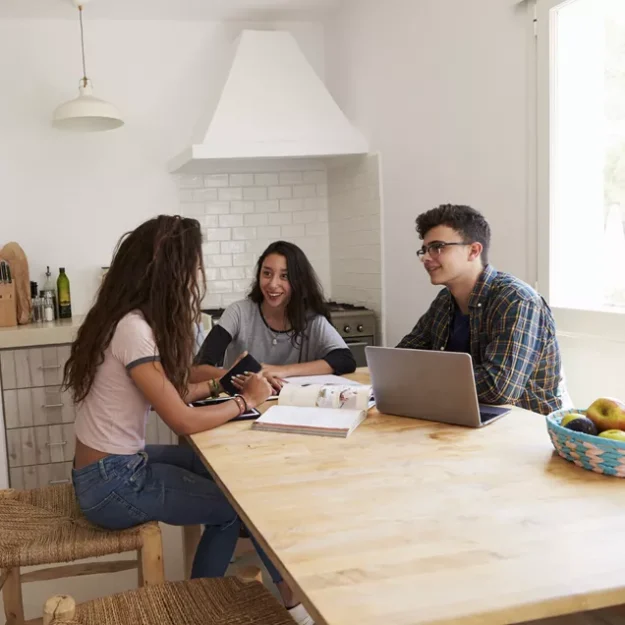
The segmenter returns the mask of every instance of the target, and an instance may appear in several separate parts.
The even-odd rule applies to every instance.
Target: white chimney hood
[[[319,157],[368,153],[368,144],[363,135],[347,119],[305,57],[291,34],[285,31],[265,31],[243,30],[235,44],[233,60],[207,129],[202,129],[203,136],[169,163],[171,173],[199,173],[203,163],[232,159]]]

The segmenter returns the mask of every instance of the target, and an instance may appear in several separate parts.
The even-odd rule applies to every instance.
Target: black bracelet
[[[249,411],[249,407],[247,402],[244,396],[239,394],[237,396],[238,398],[239,396],[244,403],[245,407],[245,412],[247,412]]]

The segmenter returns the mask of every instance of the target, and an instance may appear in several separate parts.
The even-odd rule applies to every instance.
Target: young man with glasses
[[[478,398],[481,403],[494,405],[511,404],[543,414],[562,408],[566,398],[561,367],[561,357],[552,313],[544,299],[527,284],[511,275],[496,270],[488,262],[491,231],[488,223],[479,212],[468,206],[447,204],[420,214],[416,221],[416,230],[424,243],[417,253],[430,277],[431,283],[444,287],[410,333],[396,347],[404,348],[468,352],[472,357]]]

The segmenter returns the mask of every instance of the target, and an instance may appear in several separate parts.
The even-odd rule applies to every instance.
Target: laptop
[[[377,408],[382,413],[475,428],[483,427],[509,412],[511,408],[479,404],[475,383],[471,355],[466,353],[367,346],[365,352]]]

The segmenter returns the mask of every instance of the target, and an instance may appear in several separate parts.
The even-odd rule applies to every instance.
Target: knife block
[[[17,326],[17,313],[15,287],[15,282],[10,283],[0,283],[0,327],[6,327]]]

